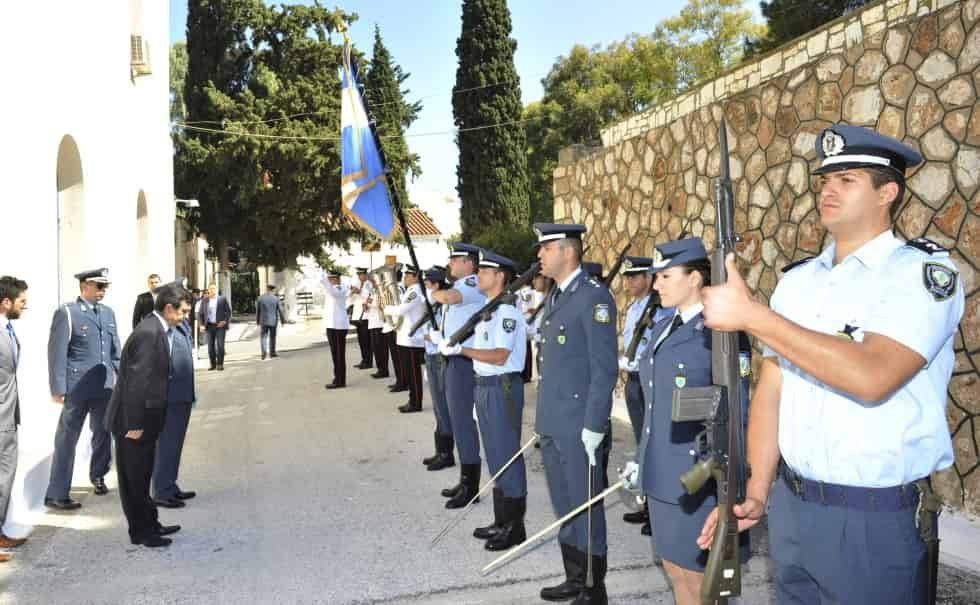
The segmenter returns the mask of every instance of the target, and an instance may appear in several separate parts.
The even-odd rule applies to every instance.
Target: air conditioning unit
[[[131,74],[133,77],[149,75],[152,73],[150,61],[150,54],[149,43],[143,39],[142,35],[131,35],[131,44],[130,48],[131,54]]]

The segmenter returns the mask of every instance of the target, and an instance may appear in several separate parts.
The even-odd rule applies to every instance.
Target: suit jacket
[[[256,325],[273,327],[277,326],[279,322],[285,323],[284,311],[281,302],[278,297],[272,294],[264,294],[258,298],[256,306]]]
[[[168,384],[171,371],[169,344],[165,329],[158,318],[153,314],[143,319],[127,340],[122,352],[118,379],[109,402],[104,423],[105,428],[118,436],[124,435],[127,431],[143,429],[147,434],[153,435],[162,429],[167,403]],[[180,337],[175,333],[174,338]]]
[[[227,329],[231,320],[232,312],[231,308],[226,297],[219,295],[214,298],[216,299],[205,298],[201,300],[200,311],[198,315],[198,320],[201,325],[207,325],[208,321],[209,308],[211,304],[216,304],[216,322],[226,322],[222,329]]]
[[[595,432],[604,433],[609,423],[612,404],[612,392],[618,375],[617,358],[616,305],[611,295],[603,285],[582,271],[569,285],[553,306],[550,296],[541,314],[539,356],[541,381],[538,388],[538,403],[536,419],[536,433],[548,436],[579,436],[583,427]]]
[[[3,324],[0,328],[0,432],[15,430],[20,422],[18,385],[12,347],[5,328],[6,323],[5,319],[0,318]]]
[[[141,294],[137,297],[133,313],[132,322],[133,329],[148,315],[152,313],[154,309],[154,300],[151,292],[148,291]]]

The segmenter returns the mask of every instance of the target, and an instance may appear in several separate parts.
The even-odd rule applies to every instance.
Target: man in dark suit
[[[266,360],[267,352],[273,357],[277,357],[276,344],[277,328],[280,322],[285,324],[285,316],[281,301],[276,294],[276,285],[268,284],[266,293],[258,298],[256,306],[256,322],[260,329],[261,358]]]
[[[159,290],[153,312],[140,323],[128,339],[122,353],[118,379],[105,416],[105,428],[113,434],[116,444],[119,490],[123,509],[128,522],[131,543],[152,547],[168,546],[172,541],[164,536],[180,530],[179,526],[164,526],[159,523],[157,509],[150,496],[150,483],[153,472],[157,439],[165,423],[171,372],[171,353],[175,340],[182,337],[174,328],[183,322],[190,308],[190,297],[186,290],[176,285],[169,284]]]
[[[210,364],[209,370],[215,370],[224,371],[223,364],[225,353],[225,337],[231,318],[232,312],[227,298],[218,294],[216,285],[211,284],[207,290],[207,296],[202,300],[198,320],[201,331],[206,331]]]
[[[155,299],[153,291],[160,285],[161,279],[158,274],[155,273],[148,276],[147,280],[148,290],[137,297],[131,322],[134,330],[141,320],[153,312]]]

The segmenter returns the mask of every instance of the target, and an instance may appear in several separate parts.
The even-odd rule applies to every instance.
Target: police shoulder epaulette
[[[948,253],[948,249],[929,239],[924,237],[919,237],[906,242],[905,246],[917,249],[930,255],[941,253]]]
[[[810,256],[798,260],[788,264],[782,267],[781,272],[786,273],[795,268],[802,265],[817,257],[814,256]]]

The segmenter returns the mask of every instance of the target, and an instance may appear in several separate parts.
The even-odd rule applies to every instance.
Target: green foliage
[[[756,40],[746,40],[745,49],[748,56],[761,54],[778,47],[800,36],[804,35],[826,23],[862,7],[872,0],[772,0],[760,2],[761,13],[766,20],[767,28],[766,35]]]
[[[186,116],[186,106],[184,100],[184,90],[188,60],[186,43],[182,41],[175,43],[170,50],[170,71],[169,75],[170,93],[170,117],[172,123],[184,120]]]
[[[605,48],[576,45],[567,56],[560,57],[543,81],[544,94],[541,100],[525,107],[531,215],[533,221],[551,221],[553,212],[552,176],[561,149],[574,144],[599,145],[601,129],[674,97],[695,83],[716,77],[739,62],[744,39],[761,36],[764,28],[752,22],[751,12],[743,9],[744,0],[690,0],[679,15],[661,22],[652,34],[630,36]]]
[[[472,240],[472,244],[488,249],[513,260],[518,264],[518,273],[528,268],[531,263],[537,260],[535,244],[537,239],[530,227],[525,225],[520,226],[501,224],[495,224],[484,229]]]
[[[340,153],[336,135],[340,117],[340,84],[336,73],[342,48],[328,38],[339,24],[352,22],[357,17],[317,6],[267,6],[259,0],[190,0],[187,33],[186,119],[191,125],[296,139],[274,139],[206,133],[184,128],[175,134],[176,195],[197,198],[202,206],[189,215],[192,224],[218,248],[232,243],[252,262],[281,268],[294,267],[297,255],[314,255],[327,243],[343,244],[359,234],[342,217],[340,202]]]
[[[412,207],[406,189],[406,174],[411,173],[413,179],[421,174],[419,155],[410,152],[403,133],[417,118],[422,108],[421,102],[406,102],[403,98],[411,92],[401,87],[410,74],[404,73],[402,69],[394,60],[381,38],[380,30],[376,25],[372,61],[364,79],[365,91],[372,114],[375,120],[389,170],[399,199],[403,208]]]
[[[333,272],[337,272],[344,276],[349,276],[349,270],[347,266],[338,264],[331,256],[331,255],[321,248],[314,256],[316,262],[322,269],[328,273]]]
[[[454,124],[461,130],[458,134],[459,160],[457,171],[457,191],[461,200],[461,225],[463,238],[472,238],[481,225],[525,225],[529,224],[528,183],[526,164],[526,134],[521,124],[522,110],[519,80],[513,61],[516,43],[511,37],[511,16],[505,0],[464,0],[462,7],[462,26],[456,49],[458,65],[453,93]]]

